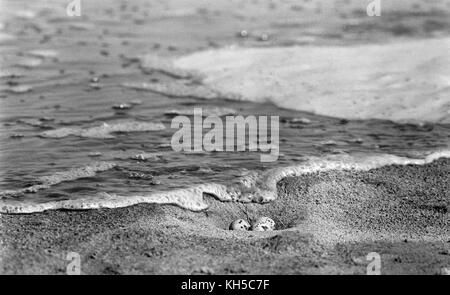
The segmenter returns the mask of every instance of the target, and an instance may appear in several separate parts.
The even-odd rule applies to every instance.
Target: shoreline
[[[122,208],[81,211],[50,211],[25,215],[0,214],[0,273],[5,274],[65,274],[68,263],[67,254],[72,251],[81,254],[81,274],[365,274],[367,263],[365,256],[370,252],[377,252],[381,254],[382,274],[438,274],[442,268],[450,267],[449,185],[447,177],[450,171],[450,159],[440,159],[425,165],[387,166],[367,171],[332,171],[285,178],[278,183],[278,199],[267,204],[222,202],[205,195],[210,208],[202,212],[193,212],[171,205],[143,204]],[[229,223],[238,218],[256,219],[261,216],[268,216],[274,219],[278,230],[271,232],[237,232],[228,230]]]

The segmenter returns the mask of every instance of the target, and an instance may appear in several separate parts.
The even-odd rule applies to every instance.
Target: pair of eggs
[[[267,217],[261,217],[255,221],[250,227],[250,225],[247,221],[243,219],[239,219],[232,222],[230,226],[230,230],[243,230],[264,231],[271,231],[275,229],[275,223],[271,218]]]

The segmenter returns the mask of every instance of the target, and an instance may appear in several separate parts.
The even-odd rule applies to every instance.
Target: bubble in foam
[[[134,160],[144,161],[153,160],[161,160],[162,156],[162,154],[160,153],[141,153],[131,156],[130,158]]]
[[[105,123],[101,124],[103,125],[92,127],[87,128],[73,127],[65,127],[52,130],[45,131],[40,134],[41,136],[51,138],[61,138],[66,137],[71,135],[76,136],[88,138],[101,138],[105,139],[110,138],[115,138],[111,133],[118,132],[139,132],[156,131],[165,129],[165,126],[161,123],[149,122],[127,121],[119,121],[121,122]]]
[[[33,88],[31,86],[27,85],[16,85],[14,86],[6,86],[0,87],[0,91],[3,91],[16,94],[19,94],[31,92]]]
[[[26,68],[33,68],[38,66],[42,64],[43,60],[39,58],[27,57],[28,58],[23,58],[18,60],[15,64],[16,66]]]
[[[48,49],[48,50],[41,49],[37,49],[35,50],[31,50],[27,52],[28,55],[41,58],[53,58],[58,56],[59,55],[57,51]]]

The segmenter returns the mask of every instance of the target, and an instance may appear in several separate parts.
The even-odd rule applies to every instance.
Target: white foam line
[[[305,164],[299,166],[285,167],[272,169],[261,175],[254,173],[240,179],[241,185],[229,186],[211,183],[189,188],[164,192],[152,193],[147,195],[121,196],[103,193],[88,199],[78,199],[50,202],[37,204],[0,201],[0,213],[9,213],[13,214],[30,213],[61,209],[78,210],[125,207],[142,203],[163,204],[170,204],[194,211],[199,211],[209,208],[203,197],[204,192],[210,194],[222,201],[258,202],[263,203],[273,201],[277,196],[276,184],[283,178],[334,170],[342,170],[365,171],[390,165],[424,165],[432,162],[440,158],[450,158],[450,150],[443,150],[431,153],[422,159],[415,159],[386,154],[366,156],[331,156],[325,159],[313,158]],[[68,175],[86,175],[82,173],[63,173],[58,176],[53,176],[46,180],[47,185],[54,184],[67,180],[76,179]],[[111,164],[105,163],[103,168],[108,170]]]
[[[87,128],[73,127],[65,127],[52,130],[45,131],[40,134],[41,136],[51,138],[61,138],[73,135],[74,136],[89,138],[99,138],[103,139],[114,138],[114,136],[110,133],[119,132],[134,132],[155,131],[164,130],[165,126],[161,123],[157,122],[150,122],[128,121],[121,121],[117,122],[107,123],[100,124],[102,125]]]
[[[270,190],[276,190],[276,184],[282,179],[288,177],[292,177],[319,172],[324,172],[332,170],[343,170],[366,171],[391,165],[424,165],[432,162],[440,158],[450,158],[450,150],[443,150],[431,153],[422,159],[416,159],[387,154],[364,156],[359,157],[346,155],[331,156],[327,159],[312,159],[308,162],[300,166],[294,166],[290,167],[278,168],[268,171],[260,180],[265,187]]]
[[[194,211],[198,211],[208,208],[207,204],[203,200],[203,191],[199,188],[172,191],[165,193],[156,193],[148,195],[124,196],[112,195],[104,193],[100,196],[95,196],[91,199],[77,199],[60,201],[56,201],[38,204],[28,203],[15,204],[13,203],[0,202],[0,213],[19,214],[41,212],[48,210],[82,210],[108,208],[121,208],[143,203],[164,204],[170,204],[177,205],[183,208]]]

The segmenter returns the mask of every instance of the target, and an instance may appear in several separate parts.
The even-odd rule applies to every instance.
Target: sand
[[[220,202],[211,196],[204,196],[210,207],[200,213],[169,205],[143,204],[123,208],[76,211],[60,210],[18,215],[0,214],[0,274],[66,274],[68,253],[76,252],[81,256],[81,274],[365,274],[367,265],[366,255],[372,251],[381,254],[381,274],[437,274],[450,267],[449,198],[449,159],[442,159],[426,165],[389,166],[364,172],[332,171],[282,179],[278,184],[278,200],[265,204]],[[18,38],[31,57],[0,61],[8,66],[0,76],[21,75],[23,71],[46,68],[41,59],[59,56],[69,73],[69,65],[87,72],[83,78],[88,82],[87,70],[100,74],[137,74],[127,64],[143,54],[155,53],[159,56],[186,56],[195,52],[234,45],[272,50],[268,47],[293,46],[315,47],[368,45],[381,46],[391,43],[427,38],[446,38],[449,34],[448,3],[444,1],[383,1],[383,21],[366,16],[366,4],[359,1],[284,1],[263,5],[257,1],[216,1],[213,8],[208,1],[171,0],[149,5],[148,1],[135,1],[126,8],[118,1],[83,2],[83,14],[96,23],[76,21],[65,27],[65,6],[58,6],[60,13],[54,22],[63,28],[61,33],[38,18],[35,22],[42,26],[46,35],[39,38],[13,23],[11,33],[0,32],[0,43],[7,44]],[[237,232],[228,230],[229,223],[238,218],[256,219],[261,216],[270,216],[277,224],[277,230],[270,232]],[[18,100],[4,99],[1,106],[11,115],[36,116],[36,108],[27,103],[17,104]],[[24,19],[34,19],[35,13],[24,6],[24,1],[10,1],[0,13],[3,18],[12,13]],[[172,93],[168,93],[164,84],[152,84],[152,89],[173,97],[184,97],[186,88],[171,86]],[[24,84],[7,88],[13,93],[37,93],[33,85]],[[157,59],[142,64],[140,69],[146,75],[148,63],[162,73],[166,66]],[[77,109],[80,120],[87,120],[92,105],[88,103]],[[53,85],[53,73],[42,71],[40,86]],[[208,88],[198,87],[188,95],[218,96]],[[94,103],[118,103],[105,94],[104,101],[99,95]],[[11,156],[11,162],[15,172],[23,173],[21,167]],[[32,100],[37,109],[44,106],[47,99]],[[149,87],[130,76],[131,86]],[[33,150],[42,163],[53,161]],[[66,96],[60,101],[50,96],[52,104],[67,103]],[[449,74],[441,58],[441,75]],[[175,68],[177,77],[185,76],[185,70]],[[431,117],[443,110],[437,107],[428,113]],[[247,29],[250,36],[244,38],[237,36]],[[75,41],[72,50],[66,50],[69,40]],[[35,51],[42,46],[54,51]],[[440,86],[447,80],[432,80]],[[9,70],[15,64],[21,69]],[[270,39],[261,41],[265,33]],[[431,80],[421,76],[420,81]],[[9,118],[3,111],[2,118]]]
[[[389,166],[364,172],[344,171],[333,171],[283,179],[278,184],[278,200],[266,204],[221,202],[210,196],[205,196],[210,207],[202,212],[194,212],[169,205],[142,204],[124,208],[77,211],[50,211],[26,215],[0,215],[0,252],[0,274],[65,274],[68,262],[66,258],[69,251],[81,254],[81,274],[365,274],[367,265],[366,256],[370,251],[381,254],[381,274],[438,274],[450,267],[449,194],[450,189],[448,180],[450,159],[441,159],[426,165]],[[254,219],[260,216],[270,216],[277,224],[277,230],[269,232],[240,232],[228,230],[229,223],[238,218]]]

